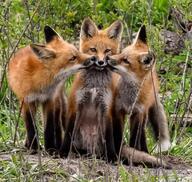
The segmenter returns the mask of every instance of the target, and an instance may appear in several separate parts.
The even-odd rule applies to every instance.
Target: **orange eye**
[[[75,56],[71,57],[69,60],[70,62],[74,62],[75,61],[77,57]]]
[[[103,52],[106,54],[107,53],[111,53],[112,52],[111,49],[107,49]]]
[[[123,62],[126,64],[130,64],[130,61],[129,63],[128,59],[123,58],[122,61]]]
[[[97,52],[96,48],[90,48],[90,51],[93,52]]]

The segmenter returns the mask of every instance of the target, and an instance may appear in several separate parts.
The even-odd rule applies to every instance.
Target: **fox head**
[[[133,43],[124,49],[123,49],[121,53],[116,55],[111,56],[108,61],[108,64],[112,66],[112,69],[117,72],[122,73],[132,73],[138,78],[143,79],[150,70],[154,68],[155,62],[155,58],[154,54],[150,51],[148,46],[147,43],[147,38],[146,29],[144,25],[139,29],[139,30],[135,39]]]
[[[121,38],[123,27],[123,26],[122,22],[118,20],[116,21],[107,28],[103,30],[99,30],[95,24],[90,18],[86,18],[83,22],[81,27],[80,38],[80,51],[87,54],[96,56],[96,60],[95,65],[100,68],[104,67],[107,65],[106,60],[106,56],[111,56],[109,55],[117,54],[119,51]]]
[[[45,26],[44,30],[46,43],[45,45],[35,44],[31,44],[30,46],[32,50],[42,64],[47,67],[51,70],[54,70],[54,72],[58,72],[59,70],[69,68],[75,65],[78,69],[88,66],[95,58],[92,56],[79,52],[75,46],[63,40],[61,36],[54,30],[50,27],[49,26]]]

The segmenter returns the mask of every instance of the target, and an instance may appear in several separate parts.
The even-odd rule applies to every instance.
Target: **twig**
[[[16,121],[15,128],[14,140],[13,145],[15,146],[16,141],[17,133],[19,122],[19,121],[21,114],[24,102],[24,98],[21,103],[20,110],[19,108],[19,113],[18,117]]]
[[[35,15],[40,5],[41,1],[42,0],[40,0],[36,8],[29,21],[25,27],[22,33],[21,34],[21,35],[18,40],[11,53],[7,61],[6,61],[3,71],[4,69],[2,76],[0,84],[0,91],[1,91],[3,83],[5,77],[6,69],[8,65],[10,59],[13,55],[15,53],[16,49],[18,46],[21,40],[27,29],[30,24],[31,18],[32,20]]]

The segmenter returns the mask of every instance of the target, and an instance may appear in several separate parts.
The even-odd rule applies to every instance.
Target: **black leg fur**
[[[157,110],[157,106],[154,104],[149,110],[149,121],[151,124],[154,134],[156,141],[159,139],[159,125],[156,119],[156,117],[157,111],[156,113]]]
[[[62,131],[60,119],[60,109],[56,109],[53,111],[49,111],[47,114],[47,120],[44,122],[46,123],[45,126],[44,136],[45,142],[45,147],[46,151],[48,151],[51,155],[54,152],[59,150],[61,145],[62,139]]]
[[[107,157],[108,162],[113,162],[117,160],[117,156],[116,154],[114,142],[113,127],[112,121],[108,118],[106,121],[106,126],[105,139],[106,143]]]
[[[45,148],[48,153],[49,151],[49,154],[53,154],[54,152],[58,152],[61,146],[62,140],[62,123],[64,118],[65,120],[65,108],[64,101],[62,95],[54,100],[55,101],[50,100],[43,104],[44,116],[45,127],[44,134]]]
[[[115,149],[118,156],[120,149],[123,138],[123,129],[124,121],[124,117],[122,116],[123,114],[118,113],[117,115],[114,111],[113,118],[113,129],[114,141]]]
[[[25,144],[26,148],[32,151],[32,153],[36,153],[38,148],[38,144],[37,133],[36,134],[37,129],[35,123],[36,106],[34,102],[33,104],[24,103],[22,110],[23,116],[24,119],[27,132],[27,136]]]
[[[130,147],[132,147],[141,151],[147,152],[148,153],[147,143],[146,143],[145,126],[145,118],[142,113],[135,113],[131,115],[130,122]]]
[[[60,149],[60,156],[63,157],[67,157],[69,153],[72,140],[72,136],[74,128],[76,116],[74,115],[72,115],[69,119],[69,121],[65,132],[64,139],[62,145]]]

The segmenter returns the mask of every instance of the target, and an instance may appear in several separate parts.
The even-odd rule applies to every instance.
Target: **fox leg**
[[[56,98],[49,100],[44,103],[43,104],[43,109],[44,123],[45,127],[44,132],[45,150],[49,152],[51,154],[56,151],[59,151],[62,141],[62,124],[64,119],[65,121],[65,116],[66,112],[65,107],[66,109],[64,98],[61,92]]]
[[[100,120],[101,122],[102,120],[104,124],[105,122],[105,133],[104,131],[105,135],[104,135],[105,137],[105,143],[106,153],[107,161],[109,162],[113,162],[117,160],[117,158],[114,141],[113,128],[112,118],[111,117],[106,115],[107,116],[102,117]],[[101,124],[102,126],[102,123]]]
[[[36,103],[23,103],[22,110],[22,114],[25,122],[26,132],[27,130],[27,135],[25,143],[26,148],[32,151],[32,153],[36,153],[36,152],[38,148],[38,143],[37,130],[35,121],[36,107]]]
[[[123,114],[121,113],[114,112],[113,117],[113,131],[114,141],[115,149],[118,156],[120,149],[123,138],[123,134],[124,122],[124,118],[125,118]]]
[[[151,123],[155,136],[156,140],[159,140],[159,146],[158,144],[155,150],[156,152],[161,151],[166,151],[170,148],[171,144],[170,139],[168,127],[168,124],[165,113],[163,106],[160,102],[159,97],[156,103],[150,108],[149,113],[149,122]]]
[[[146,119],[143,113],[140,113],[138,110],[137,112],[132,114],[130,118],[130,147],[132,147],[141,151],[147,152],[148,154],[148,150],[146,140],[145,127]]]
[[[60,149],[60,156],[63,157],[67,157],[70,151],[71,144],[72,140],[72,137],[74,129],[76,117],[76,114],[72,114],[69,118],[67,127],[66,128],[64,136],[64,139]]]
[[[141,164],[148,167],[163,167],[169,169],[173,168],[172,167],[171,165],[167,163],[163,160],[161,159],[144,152],[140,151],[137,150],[128,146],[124,145],[122,146],[121,157],[124,161],[124,163],[132,164],[137,165]]]

